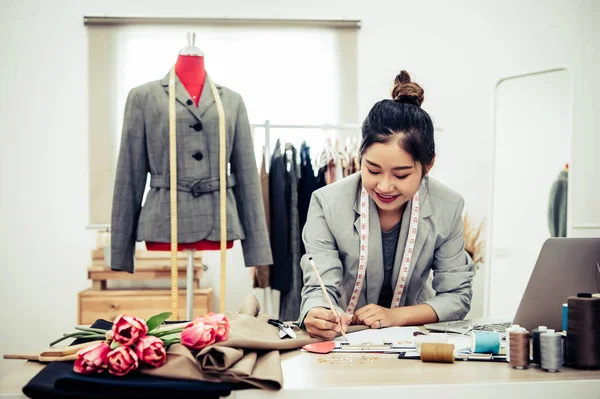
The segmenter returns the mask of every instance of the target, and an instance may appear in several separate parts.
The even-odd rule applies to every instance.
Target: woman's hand
[[[340,323],[344,332],[346,331],[351,320],[350,316],[345,314],[341,316],[341,324],[340,322],[340,318],[335,316],[330,309],[319,307],[315,307],[310,310],[305,317],[304,324],[306,330],[311,337],[323,338],[327,340],[333,340],[340,332]]]
[[[398,323],[395,319],[397,315],[392,309],[379,306],[375,304],[370,304],[361,308],[355,312],[352,320],[352,324],[363,324],[368,326],[373,329],[388,327],[398,325]]]

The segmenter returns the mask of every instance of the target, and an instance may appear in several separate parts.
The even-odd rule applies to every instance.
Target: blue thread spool
[[[474,331],[472,337],[472,344],[471,349],[473,353],[485,353],[498,354],[500,350],[501,344],[501,338],[499,333],[491,332],[482,332]]]
[[[568,321],[568,304],[564,303],[562,307],[562,327],[563,331],[567,331]]]

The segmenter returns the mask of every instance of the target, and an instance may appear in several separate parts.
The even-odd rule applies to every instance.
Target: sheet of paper
[[[388,327],[390,328],[376,329],[368,329],[356,332],[346,334],[350,345],[358,345],[366,343],[376,345],[381,345],[385,343],[391,343],[395,347],[414,347],[414,337],[413,333],[420,330],[416,327]],[[347,341],[342,336],[335,338],[336,348],[340,348],[340,344]]]

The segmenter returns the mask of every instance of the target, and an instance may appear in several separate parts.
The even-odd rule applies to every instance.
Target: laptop
[[[513,320],[488,318],[434,323],[424,325],[428,330],[466,334],[474,330],[503,332],[512,324],[517,324],[531,331],[539,326],[546,326],[557,331],[562,331],[562,305],[567,302],[568,296],[575,296],[579,293],[600,293],[600,237],[593,238],[550,238],[546,240],[542,248],[517,311]]]

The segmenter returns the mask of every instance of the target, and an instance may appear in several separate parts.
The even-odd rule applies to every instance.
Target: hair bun
[[[410,103],[420,107],[424,100],[424,90],[416,82],[412,82],[410,76],[407,71],[403,70],[396,76],[392,93],[392,99],[395,101],[405,103]]]

